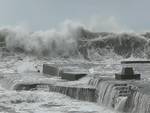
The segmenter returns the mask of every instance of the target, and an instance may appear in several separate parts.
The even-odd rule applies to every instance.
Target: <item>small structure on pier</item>
[[[43,64],[43,73],[49,75],[55,76],[59,76],[59,74],[60,68],[59,70],[58,66],[55,65]]]
[[[135,74],[132,67],[124,67],[123,69],[122,67],[122,72],[119,74],[115,74],[115,79],[118,80],[130,80],[135,79],[136,80],[140,80],[141,76],[140,78],[140,74]]]
[[[122,68],[123,67],[132,67],[135,73],[140,73],[142,76],[142,78],[150,78],[150,60],[124,60],[126,61],[121,61]]]
[[[50,64],[52,65],[48,64],[43,64],[43,73],[46,75],[50,76],[54,76],[61,77],[61,79],[64,79],[72,81],[77,80],[78,80],[83,77],[87,75],[88,74],[84,72],[74,71],[70,71],[72,70],[68,71],[69,70],[69,67],[67,71],[67,67],[66,69],[62,66],[54,65]]]

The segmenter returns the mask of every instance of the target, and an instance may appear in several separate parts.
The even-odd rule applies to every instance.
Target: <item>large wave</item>
[[[103,36],[100,35],[99,37],[89,40],[86,40],[86,49],[92,49],[94,48],[99,54],[104,55],[105,55],[106,52],[104,51],[111,52],[109,51],[116,53],[116,54],[121,56],[127,58],[133,55],[135,57],[148,57],[147,55],[147,51],[149,46],[147,46],[149,42],[147,38],[143,37],[143,36],[132,33],[108,33],[107,35]]]
[[[40,56],[61,57],[75,57],[81,55],[86,59],[90,59],[92,55],[96,54],[100,56],[103,56],[114,53],[117,55],[127,58],[131,56],[138,57],[150,58],[150,49],[149,51],[150,44],[150,40],[149,42],[150,37],[149,33],[138,34],[136,33],[122,33],[100,32],[93,32],[87,29],[84,26],[80,25],[70,24],[66,24],[59,30],[53,29],[45,31],[43,31],[31,32],[20,27],[14,27],[16,28],[11,27],[3,28],[0,29],[0,44],[2,47],[2,42],[5,42],[6,48],[6,49],[10,51],[21,52],[28,54],[32,54]]]

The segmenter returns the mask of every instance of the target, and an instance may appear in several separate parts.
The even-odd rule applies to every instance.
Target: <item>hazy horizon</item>
[[[62,23],[66,21],[66,20],[70,20],[73,22],[81,23],[85,25],[89,26],[98,31],[129,31],[146,31],[150,30],[150,26],[149,22],[150,16],[147,12],[148,12],[150,8],[149,5],[150,1],[148,0],[128,0],[124,1],[118,0],[111,0],[113,1],[107,0],[60,0],[16,0],[0,0],[0,27],[7,26],[16,26],[18,25],[23,26],[29,28],[34,31],[37,30],[45,30],[57,27]]]

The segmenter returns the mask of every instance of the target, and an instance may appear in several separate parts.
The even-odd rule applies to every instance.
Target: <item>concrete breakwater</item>
[[[18,84],[17,87],[14,87],[16,91],[17,90],[44,90],[50,92],[57,92],[68,96],[75,99],[92,102],[95,102],[101,105],[102,104],[110,108],[112,108],[116,110],[121,112],[132,113],[149,113],[150,111],[150,104],[149,106],[150,99],[150,95],[148,89],[145,89],[143,88],[146,83],[145,83],[142,81],[120,81],[112,79],[99,78],[99,82],[94,82],[98,84],[94,84],[92,83],[96,80],[98,80],[98,78],[96,78],[90,81],[88,86],[82,86],[78,85],[74,86],[53,84],[23,84]],[[141,83],[139,86],[138,84],[141,82]]]
[[[1,76],[0,82],[3,88],[10,90],[22,91],[20,90],[43,90],[49,92],[57,92],[63,94],[64,94],[71,97],[72,98],[87,101],[92,102],[96,102],[97,98],[97,96],[96,89],[88,85],[81,84],[80,81],[78,84],[78,81],[74,81],[74,84],[67,83],[68,81],[60,79],[60,77],[56,77],[52,76],[49,75],[48,79],[47,76],[43,76],[43,74],[35,73],[24,73],[20,74],[5,74],[2,78]],[[26,76],[24,79],[23,76]]]
[[[75,99],[86,101],[93,102],[97,102],[97,93],[95,88],[87,87],[83,87],[67,86],[60,86],[56,85],[44,84],[17,84],[14,88],[14,90],[20,91],[21,90],[42,90],[50,92],[57,92],[68,96]]]
[[[36,73],[26,73],[24,74],[8,74],[3,76],[2,75],[0,80],[3,87],[7,89],[16,90],[44,90],[48,92],[57,92],[71,97],[72,98],[81,100],[86,101],[95,102],[99,104],[102,104],[110,108],[112,108],[118,111],[130,113],[149,113],[150,111],[150,103],[149,105],[150,99],[150,82],[143,80],[145,79],[137,80],[116,80],[112,77],[110,77],[90,76],[89,80],[83,84],[80,84],[83,82],[79,82],[79,80],[69,82],[69,81],[61,79],[61,77],[57,76],[51,76],[50,74],[48,78],[42,74]],[[86,76],[82,78],[86,78],[89,76]]]
[[[150,99],[150,86],[149,88],[150,82],[141,80],[141,81],[130,80],[124,81],[120,81],[109,78],[102,78],[98,77],[100,78],[94,78],[90,80],[89,85],[90,85],[94,86],[97,90],[98,94],[97,102],[102,104],[111,108],[113,108],[118,111],[130,113],[149,113],[150,111],[150,103],[149,105]]]

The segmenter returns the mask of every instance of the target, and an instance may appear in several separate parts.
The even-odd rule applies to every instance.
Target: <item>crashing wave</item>
[[[44,32],[42,31],[34,32],[30,32],[25,30],[21,28],[6,28],[0,29],[0,47],[4,47],[5,46],[7,50],[11,51],[20,52],[37,55],[39,56],[64,57],[68,58],[69,57],[76,57],[80,55],[81,55],[86,59],[90,59],[92,55],[97,55],[98,57],[102,56],[106,56],[109,54],[110,56],[115,54],[126,58],[133,56],[136,57],[149,58],[150,56],[150,43],[149,38],[150,36],[148,32],[143,34],[129,33],[121,33],[99,32],[93,32],[88,30],[81,26],[66,25],[63,29],[59,31],[55,30],[49,30]]]

